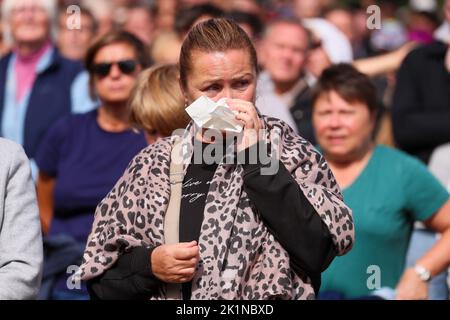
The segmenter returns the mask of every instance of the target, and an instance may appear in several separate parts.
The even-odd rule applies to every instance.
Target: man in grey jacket
[[[35,299],[40,285],[43,259],[42,239],[35,188],[31,176],[29,161],[21,147],[15,143],[5,139],[0,138],[0,299]]]

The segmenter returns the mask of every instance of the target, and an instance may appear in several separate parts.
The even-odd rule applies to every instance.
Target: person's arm
[[[130,251],[119,256],[118,261],[101,275],[88,281],[88,289],[92,299],[123,300],[150,299],[149,298],[160,293],[160,285],[163,283],[182,283],[191,281],[194,275],[199,258],[199,249],[196,241],[186,243],[164,244],[153,248],[139,247],[132,248]]]
[[[450,111],[434,111],[433,106],[427,105],[427,101],[423,101],[419,94],[420,90],[419,85],[420,78],[427,75],[423,73],[417,73],[420,67],[420,60],[416,58],[418,53],[413,51],[404,61],[397,75],[397,82],[393,100],[392,109],[393,132],[395,140],[400,148],[410,152],[418,148],[436,146],[450,141]]]
[[[404,45],[398,49],[394,51],[383,54],[377,56],[359,59],[353,62],[353,66],[359,71],[371,77],[389,73],[394,72],[398,70],[402,62],[409,52],[417,46],[417,43],[413,42],[409,42]]]
[[[417,262],[417,264],[422,265],[430,270],[432,276],[439,274],[450,266],[450,199],[438,210],[439,211],[425,222],[425,226],[430,229],[442,234],[440,238],[434,246],[421,258]]]
[[[429,171],[426,166],[417,159],[405,156],[401,168],[401,179],[404,204],[404,210],[413,221],[423,221],[426,227],[441,233],[441,239],[425,254],[416,261],[416,265],[421,265],[430,271],[433,276],[444,270],[450,263],[450,227],[450,206],[449,193]],[[420,279],[413,268],[408,268],[404,272],[397,286],[397,299],[426,299],[428,292],[428,284]]]
[[[310,275],[317,275],[326,269],[337,253],[327,227],[303,193],[298,184],[280,160],[279,169],[274,175],[262,175],[260,171],[262,164],[244,164],[244,189],[258,210],[269,229],[284,248],[289,253],[294,269],[303,271]],[[244,151],[248,154],[255,145]]]
[[[426,227],[440,233],[441,237],[429,251],[416,262],[416,264],[424,267],[430,271],[432,277],[442,272],[450,266],[450,200],[448,200],[433,216],[425,221]],[[428,294],[428,285],[420,279],[413,268],[409,268],[404,273],[397,287],[397,299],[426,299]]]
[[[40,219],[43,233],[46,234],[48,233],[53,215],[54,204],[54,200],[53,196],[54,194],[55,178],[41,171],[39,173],[37,184],[37,196],[39,207],[40,215]]]
[[[42,269],[43,257],[42,240],[35,189],[31,176],[29,161],[21,147],[13,145],[9,150],[5,150],[10,156],[10,165],[6,168],[6,186],[3,200],[3,219],[0,230],[0,300],[8,299],[32,299],[36,298],[39,288]]]
[[[279,230],[277,236],[280,243],[290,254],[292,260],[301,265],[303,269],[316,277],[316,290],[318,281],[317,276],[329,263],[335,255],[343,255],[351,249],[354,239],[354,229],[351,211],[344,203],[339,187],[322,155],[315,150],[308,142],[293,133],[292,129],[281,121],[276,126],[283,126],[284,135],[291,136],[290,145],[295,147],[288,151],[291,155],[281,154],[280,158],[297,158],[290,163],[286,162],[286,169],[283,174],[284,165],[275,159],[275,153],[267,168],[261,168],[261,175],[267,174],[272,171],[272,177],[279,186],[267,177],[265,181],[259,181],[254,185],[244,181],[244,187],[254,200],[257,209],[268,213],[261,216],[268,216],[280,211],[281,202],[288,213],[294,210],[286,203],[293,203],[293,207],[299,206],[303,208],[302,213],[307,212],[307,206],[302,195],[312,204],[317,214],[310,212],[299,217],[295,214],[291,215],[303,226],[298,229],[292,226],[287,218],[279,229],[293,231],[281,234]],[[250,149],[255,149],[260,144],[265,142],[261,138],[261,129],[265,126],[254,106],[251,102],[234,99],[226,99],[231,110],[237,111],[236,119],[245,123],[243,131],[237,142],[238,162],[244,163],[239,155],[247,152],[254,154]],[[313,252],[312,256],[298,249],[298,243],[290,249],[291,242],[295,234],[302,233],[304,224],[306,224],[305,230],[311,238],[306,236],[300,239],[313,246],[320,252]],[[269,206],[258,206],[256,197],[262,194],[265,196],[259,199]],[[275,142],[279,140],[274,137],[273,145],[275,149],[280,146]],[[272,233],[277,233],[271,223],[265,223],[273,229]],[[279,217],[271,222],[277,227]],[[279,171],[273,172],[276,167],[272,164],[279,164]],[[269,185],[273,188],[273,192],[267,192]],[[246,168],[247,174],[254,169]],[[274,194],[279,195],[270,201]],[[295,190],[293,181],[298,188]],[[257,168],[254,174],[259,174]],[[315,218],[320,217],[321,222]],[[285,192],[288,196],[282,196]],[[306,249],[306,245],[301,247]]]
[[[153,233],[154,229],[148,229],[144,238],[136,236],[134,215],[126,213],[131,212],[142,212],[141,201],[146,201],[145,196],[148,190],[148,184],[136,184],[135,192],[139,192],[139,196],[131,200],[128,192],[123,192],[123,187],[127,189],[135,180],[136,174],[146,177],[151,164],[147,159],[151,159],[169,147],[169,139],[163,139],[143,150],[131,160],[127,168],[108,194],[98,205],[95,212],[95,217],[91,231],[87,241],[82,263],[73,278],[75,280],[88,281],[95,298],[112,299],[116,298],[131,299],[144,298],[156,291],[150,291],[151,284],[144,286],[143,296],[134,288],[122,290],[119,283],[131,281],[131,286],[138,286],[133,279],[129,279],[132,275],[143,276],[143,283],[150,278],[149,272],[162,282],[173,283],[181,283],[190,281],[195,273],[195,267],[199,258],[199,248],[195,241],[191,243],[184,243],[164,244],[163,234],[159,235]],[[122,260],[126,252],[131,252],[134,248],[144,246],[150,248],[154,246],[154,250],[131,260]],[[107,271],[115,268],[116,272]],[[163,296],[158,291],[157,297]],[[141,261],[136,264],[130,261]],[[110,281],[118,278],[120,281]],[[106,293],[104,288],[109,288]]]
[[[159,292],[161,281],[156,278],[152,273],[151,256],[154,248],[134,247],[131,251],[120,256],[118,260],[110,269],[106,270],[103,274],[88,281],[87,286],[91,299],[112,300],[125,300],[148,299]]]

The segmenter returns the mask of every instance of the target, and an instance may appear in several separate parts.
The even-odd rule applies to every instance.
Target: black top
[[[320,275],[328,266],[336,255],[336,253],[329,230],[300,189],[297,183],[280,161],[278,173],[271,175],[261,175],[260,170],[264,165],[259,162],[255,164],[242,164],[244,171],[244,189],[262,217],[267,227],[289,254],[292,269],[301,276],[308,275],[312,280],[314,289],[317,295],[320,286]],[[93,299],[148,299],[153,295],[158,294],[160,281],[151,272],[151,263],[150,256],[154,248],[148,248],[137,247],[126,253],[122,254],[115,265],[96,278],[88,281],[88,288]],[[198,239],[203,215],[206,197],[200,202],[186,203],[190,197],[183,197],[180,213],[180,241]],[[207,186],[204,182],[210,181],[212,167],[203,165],[194,165],[190,164],[185,178],[185,182],[190,180],[189,176],[198,178],[202,177],[203,184],[192,187],[182,188],[185,196],[195,190],[204,194]],[[190,286],[188,291],[183,290],[183,298],[189,296]],[[190,221],[185,217],[192,214],[196,217]],[[243,159],[251,159],[248,155],[250,150],[246,149],[247,156]],[[258,144],[249,148],[258,148]]]
[[[182,196],[180,206],[179,233],[179,242],[189,242],[194,240],[199,241],[201,226],[204,217],[203,213],[206,202],[206,197],[215,172],[218,166],[218,162],[214,162],[210,164],[206,163],[201,156],[201,163],[191,163],[188,167],[183,181],[182,192]],[[182,284],[183,299],[189,300],[191,295],[191,289],[192,281]],[[202,153],[209,144],[197,142],[202,148]],[[219,143],[218,147],[225,148],[225,144]],[[214,156],[214,152],[212,152],[211,156]]]
[[[311,89],[307,84],[295,98],[292,104],[289,109],[294,120],[296,124],[299,135],[308,140],[311,144],[315,145],[316,141],[315,134],[312,122],[312,108],[311,93]]]
[[[450,72],[446,69],[444,61],[449,45],[439,42],[435,42],[412,51],[404,60],[397,74],[397,82],[392,107],[393,131],[395,140],[399,148],[419,158],[427,164],[433,150],[439,145],[450,142]]]
[[[218,166],[218,163],[206,164],[202,157],[202,163],[191,163],[188,167],[183,181],[182,192],[182,196],[180,206],[179,233],[179,242],[189,242],[195,240],[198,242],[200,234],[200,230],[203,219],[203,213],[206,202],[206,197],[215,172]],[[202,143],[202,152],[210,144]]]

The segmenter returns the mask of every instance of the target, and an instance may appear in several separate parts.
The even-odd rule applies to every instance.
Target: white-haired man
[[[81,64],[63,58],[52,43],[52,32],[56,19],[56,0],[3,0],[2,5],[2,19],[5,24],[4,31],[4,38],[10,42],[12,51],[0,60],[0,136],[10,139],[22,145],[28,157],[32,159],[40,142],[49,126],[60,117],[71,112],[82,112],[90,110],[94,107],[94,103],[90,100],[88,86],[88,77]]]

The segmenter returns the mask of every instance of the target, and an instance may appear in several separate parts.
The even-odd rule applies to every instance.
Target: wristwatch
[[[431,274],[429,270],[424,267],[420,265],[416,265],[415,264],[414,269],[416,273],[422,281],[427,282],[431,279]]]

